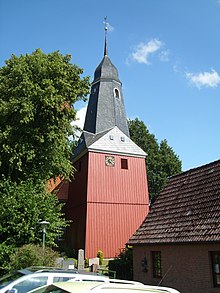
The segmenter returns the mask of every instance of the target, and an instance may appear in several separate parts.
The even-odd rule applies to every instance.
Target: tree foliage
[[[148,181],[149,194],[151,199],[154,200],[161,191],[166,183],[168,178],[171,176],[181,172],[182,164],[179,158],[168,144],[166,140],[162,140],[159,144],[154,134],[151,134],[144,123],[144,122],[136,118],[135,120],[129,120],[128,122],[131,139],[141,148],[147,153],[146,162],[147,173]]]
[[[74,134],[70,123],[75,119],[76,113],[73,103],[86,98],[89,91],[89,77],[80,78],[83,70],[70,62],[72,56],[68,55],[63,56],[58,51],[45,55],[39,48],[35,52],[17,57],[13,55],[0,70],[0,207],[1,211],[0,218],[0,268],[2,272],[7,270],[11,254],[18,248],[28,244],[41,244],[42,238],[42,232],[39,222],[45,220],[50,222],[46,235],[46,246],[54,246],[56,238],[67,225],[62,213],[62,205],[58,201],[56,195],[49,193],[46,187],[47,180],[58,176],[67,178],[73,174],[73,167],[70,159],[72,147],[67,138]]]
[[[0,220],[0,233],[1,237],[0,242],[0,267],[7,268],[10,256],[16,248],[30,243],[41,244],[42,242],[42,230],[39,222],[46,219],[50,223],[47,228],[46,237],[46,246],[52,246],[56,245],[55,241],[57,237],[62,232],[61,228],[67,227],[67,224],[63,217],[62,210],[62,204],[59,203],[57,197],[53,194],[48,193],[44,184],[40,181],[34,183],[30,180],[18,183],[10,180],[2,179],[0,182],[0,205],[1,209]]]
[[[54,241],[57,235],[61,233],[60,228],[66,227],[66,223],[62,217],[62,204],[59,203],[56,195],[49,193],[46,189],[44,184],[39,181],[34,183],[30,180],[18,183],[7,180],[0,180],[0,200],[1,204],[0,225],[1,242],[2,242],[8,245],[21,246],[30,243],[40,243],[42,238],[41,226],[40,226],[39,222],[46,219],[50,224],[47,229],[47,245],[51,246],[55,244]]]
[[[71,55],[62,56],[58,51],[46,55],[39,49],[29,55],[28,54],[18,57],[13,55],[0,70],[0,177],[3,173],[6,178],[10,177],[14,181],[23,180],[37,175],[37,178],[48,179],[52,177],[61,176],[67,177],[73,172],[73,167],[70,161],[71,149],[68,143],[68,137],[73,134],[70,122],[75,119],[76,112],[72,104],[81,99],[85,99],[89,89],[89,81],[88,77],[81,79],[80,76],[84,71],[77,66],[70,63]]]

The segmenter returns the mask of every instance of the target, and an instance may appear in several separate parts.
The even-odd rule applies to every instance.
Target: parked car
[[[27,269],[23,271],[27,273],[21,277],[21,273],[18,274],[9,278],[2,278],[0,281],[0,293],[11,293],[9,292],[25,293],[33,289],[38,288],[44,285],[48,285],[57,282],[65,282],[69,280],[74,279],[78,281],[84,280],[93,280],[100,281],[104,282],[104,281],[108,280],[108,277],[103,275],[93,274],[80,273],[74,270],[66,270],[43,269],[33,272]],[[18,277],[15,279],[16,275]]]
[[[176,290],[171,288],[165,287],[156,286],[140,285],[116,283],[110,283],[90,282],[60,282],[45,286],[28,292],[29,293],[50,293],[54,292],[59,293],[128,293],[126,292],[133,293],[180,293]]]

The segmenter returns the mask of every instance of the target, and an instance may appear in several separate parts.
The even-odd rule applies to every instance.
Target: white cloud
[[[103,22],[105,26],[105,30],[107,27],[107,31],[111,33],[112,32],[113,32],[115,28],[111,25],[110,24],[109,22],[104,22],[106,21]]]
[[[186,77],[190,80],[190,82],[198,88],[200,89],[203,87],[209,87],[213,88],[217,87],[220,83],[220,75],[213,69],[212,68],[210,72],[190,73],[191,72],[186,73]]]
[[[140,42],[135,48],[133,53],[131,53],[130,58],[130,59],[139,63],[150,64],[149,60],[148,60],[150,55],[158,51],[163,45],[163,44],[160,40],[156,39],[153,39],[146,43]]]
[[[178,64],[174,64],[173,67],[173,71],[177,73],[181,71],[180,70]]]
[[[114,27],[110,25],[111,24],[107,22],[107,27],[109,32],[113,32],[115,28]]]
[[[76,126],[83,130],[85,118],[86,114],[87,106],[84,107],[77,111],[76,116],[76,120],[71,123],[72,126]]]
[[[181,67],[183,67],[181,62],[178,58],[178,60],[176,60],[172,67],[173,67],[173,71],[176,73],[180,73],[188,71],[185,69],[185,70]]]
[[[164,50],[160,52],[159,57],[160,61],[164,62],[168,62],[169,60],[169,56],[170,54],[169,50]]]

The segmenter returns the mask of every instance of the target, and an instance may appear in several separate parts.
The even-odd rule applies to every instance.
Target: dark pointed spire
[[[104,56],[108,56],[107,40],[107,32],[108,28],[107,21],[107,17],[105,17],[104,20],[104,25],[105,33],[105,37],[104,52]]]
[[[107,32],[109,24],[107,22],[107,16],[104,19],[105,38],[104,55],[102,60],[96,69],[94,75],[94,79],[92,83],[91,92],[90,96],[83,130],[88,133],[97,135],[98,134],[113,128],[116,126],[129,137],[129,132],[127,123],[127,119],[125,111],[124,101],[122,93],[122,85],[119,79],[118,72],[117,68],[113,65],[108,55],[107,48]]]

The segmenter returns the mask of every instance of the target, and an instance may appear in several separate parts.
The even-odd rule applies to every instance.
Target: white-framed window
[[[116,88],[114,88],[114,97],[119,99],[120,97],[120,93],[118,89]]]

